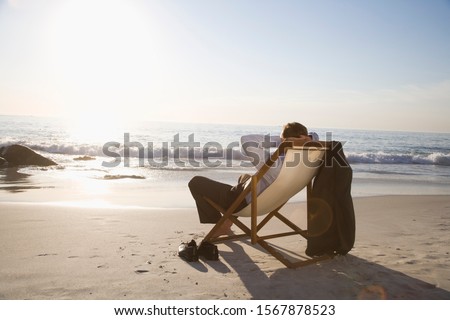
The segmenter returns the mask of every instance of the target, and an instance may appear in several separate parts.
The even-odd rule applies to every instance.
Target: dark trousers
[[[202,223],[217,223],[221,217],[221,213],[209,204],[204,197],[208,198],[222,207],[226,209],[232,204],[243,190],[244,182],[241,181],[235,186],[223,183],[200,176],[196,176],[190,180],[188,185],[192,195],[196,203],[200,221]],[[245,200],[240,204],[236,210],[237,212],[247,205]]]

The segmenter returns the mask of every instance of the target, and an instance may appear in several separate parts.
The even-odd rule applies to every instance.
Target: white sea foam
[[[450,166],[450,154],[437,153],[425,154],[400,154],[381,152],[374,153],[368,152],[363,153],[348,153],[347,157],[350,163],[375,164],[416,164],[431,165]]]

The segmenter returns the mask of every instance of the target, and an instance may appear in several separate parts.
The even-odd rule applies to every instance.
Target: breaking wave
[[[416,164],[429,165],[450,166],[450,154],[439,153],[421,154],[391,154],[383,152],[379,152],[375,153],[351,153],[347,154],[348,161],[351,163],[368,164]]]
[[[242,154],[240,148],[236,146],[232,148],[194,148],[190,149],[186,148],[179,148],[177,151],[170,147],[138,148],[134,147],[124,148],[122,144],[119,148],[112,146],[106,149],[102,146],[98,145],[86,144],[73,145],[67,144],[39,144],[27,143],[23,141],[13,141],[5,143],[1,143],[0,147],[11,144],[21,144],[29,147],[34,150],[51,154],[56,154],[74,156],[107,157],[124,157],[127,152],[130,158],[136,158],[155,159],[156,163],[166,159],[192,159],[201,160],[206,158],[213,162],[217,159],[236,160],[249,160],[246,156]],[[417,153],[360,152],[346,152],[347,159],[352,164],[415,164],[445,166],[450,166],[450,153],[438,152],[432,152],[419,154]]]
[[[230,148],[193,148],[190,150],[187,148],[180,148],[176,151],[174,148],[166,147],[143,148],[139,149],[136,147],[124,148],[122,144],[119,148],[112,146],[105,148],[103,146],[86,144],[80,145],[54,144],[32,144],[18,141],[0,144],[0,147],[5,145],[16,144],[24,145],[34,150],[54,154],[77,156],[106,157],[113,157],[117,156],[124,157],[127,152],[130,158],[164,159],[168,158],[172,159],[176,157],[182,159],[201,159],[208,158],[212,161],[215,159],[245,160],[248,158],[243,155],[238,147]]]

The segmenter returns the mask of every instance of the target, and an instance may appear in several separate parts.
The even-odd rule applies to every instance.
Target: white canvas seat
[[[224,215],[206,236],[204,241],[213,242],[222,242],[246,237],[250,237],[253,244],[259,244],[275,257],[288,267],[292,268],[311,263],[325,257],[307,258],[302,261],[291,262],[270,244],[265,240],[298,234],[307,239],[308,231],[302,229],[279,212],[282,207],[295,195],[307,186],[307,200],[308,200],[312,180],[316,176],[321,165],[327,147],[325,142],[309,142],[302,146],[290,146],[284,143],[275,151],[266,163],[256,174],[251,177],[251,181],[229,208],[222,208],[208,198],[206,200]],[[274,162],[282,155],[285,157],[279,174],[273,183],[257,196],[256,190],[257,183]],[[292,231],[261,236],[257,233],[275,216],[289,227]],[[232,220],[236,226],[242,230],[243,234],[217,237],[213,235],[227,219]],[[248,193],[251,193],[251,203],[239,211],[233,213]],[[250,228],[240,220],[245,217],[250,217]],[[262,221],[258,223],[257,217],[266,215]]]
[[[257,215],[263,215],[268,213],[287,202],[292,197],[305,188],[316,174],[324,154],[324,148],[310,147],[294,147],[287,150],[283,164],[283,167],[275,181],[257,197],[257,202],[258,208]],[[251,203],[240,211],[234,214],[235,216],[246,217],[251,217]]]

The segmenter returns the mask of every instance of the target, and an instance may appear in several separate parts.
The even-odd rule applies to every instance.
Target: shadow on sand
[[[280,268],[274,271],[263,271],[258,265],[264,266],[264,263],[255,263],[245,252],[240,244],[230,242],[226,244],[232,251],[221,252],[221,258],[229,264],[239,276],[251,295],[251,299],[331,299],[335,300],[344,299],[438,299],[450,299],[450,292],[439,288],[434,285],[409,276],[405,274],[368,261],[349,254],[345,256],[338,256],[331,260],[327,260],[315,265],[311,265],[296,269],[289,269],[280,264]],[[274,259],[268,255],[267,259]]]

